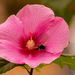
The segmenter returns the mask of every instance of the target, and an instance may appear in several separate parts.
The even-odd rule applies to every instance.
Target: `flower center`
[[[30,50],[34,48],[35,43],[32,38],[31,39],[27,41],[26,47]]]

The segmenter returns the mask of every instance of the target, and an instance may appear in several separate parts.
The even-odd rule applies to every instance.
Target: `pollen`
[[[34,40],[31,38],[31,39],[27,41],[26,47],[30,50],[34,48],[35,44]]]

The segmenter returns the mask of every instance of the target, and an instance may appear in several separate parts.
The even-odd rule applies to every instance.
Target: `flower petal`
[[[0,40],[0,57],[1,57],[13,63],[22,64],[26,64],[22,61],[24,61],[24,59],[28,57],[28,55],[24,55],[21,51],[22,49],[19,47],[18,47],[14,44],[6,40]]]
[[[23,29],[24,31],[22,23],[19,19],[20,18],[18,18],[14,15],[10,16],[6,21],[7,22],[2,23],[0,26],[0,40],[7,40],[13,42],[14,42],[15,45],[20,43],[21,38],[25,37],[24,36]]]
[[[34,32],[37,28],[38,25],[41,21],[51,17],[54,17],[54,15],[53,11],[49,8],[48,8],[43,5],[39,5],[36,4],[32,5],[27,5],[18,12],[16,16],[20,18],[19,19],[23,22],[25,30],[25,34],[28,35],[30,31],[31,32]]]
[[[50,54],[52,53],[42,51],[41,53],[40,51],[34,56],[31,55],[25,59],[24,62],[30,66],[31,68],[35,68],[36,67],[40,64],[42,63],[49,64],[50,63],[54,60],[59,57],[61,53],[54,54]]]
[[[36,37],[37,41],[38,41],[45,45],[46,49],[45,49],[47,52],[56,53],[62,52],[64,48],[68,46],[68,43],[70,39],[70,32],[67,24],[63,19],[59,17],[55,17],[54,20],[51,21],[51,19],[49,20],[48,18],[48,22],[46,22],[45,26],[46,25],[43,33],[42,29],[44,29],[42,27],[40,28],[39,29],[37,32],[38,37],[37,35]],[[41,25],[43,26],[45,24]],[[40,34],[41,32],[41,36]],[[51,26],[51,24],[52,24],[52,25]],[[48,29],[47,30],[47,28],[48,28]]]

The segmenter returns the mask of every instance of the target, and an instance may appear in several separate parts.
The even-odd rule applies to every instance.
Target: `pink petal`
[[[29,56],[24,54],[20,51],[23,50],[21,48],[16,46],[15,44],[10,42],[6,40],[0,40],[0,57],[1,57],[13,63],[22,64],[26,64],[22,61],[25,61],[23,60]]]
[[[19,19],[20,18],[18,18],[14,15],[10,16],[6,21],[5,23],[4,21],[4,23],[0,25],[0,40],[7,40],[11,42],[14,42],[15,46],[17,44],[20,44],[20,39],[24,37],[23,29],[24,31],[22,23]]]
[[[30,66],[31,68],[35,68],[36,67],[41,63],[49,64],[50,63],[60,56],[61,53],[54,54],[50,54],[52,53],[42,51],[42,52],[39,51],[36,55],[32,56],[34,55],[28,55],[30,56],[25,59],[24,58],[24,62]]]
[[[34,34],[33,35],[35,41],[40,43],[41,44],[42,44],[47,41],[49,40],[48,37],[49,34],[47,34],[47,31],[51,30],[50,29],[50,25],[51,27],[54,22],[54,17],[52,18],[50,18],[40,22],[38,25],[38,26]]]
[[[27,5],[23,8],[17,13],[17,17],[19,17],[22,22],[23,22],[25,30],[25,34],[28,35],[30,31],[31,32],[35,32],[35,30],[36,30],[39,23],[44,20],[51,17],[54,17],[54,15],[53,11],[49,8],[48,8],[43,5],[39,5],[36,4],[32,5]]]
[[[59,52],[62,52],[64,48],[68,46],[68,43],[70,38],[70,32],[67,23],[61,18],[60,17],[55,17],[54,20],[51,21],[51,19],[50,20],[48,19],[48,20],[45,25],[47,25],[45,26],[44,32],[42,30],[44,26],[43,26],[44,24],[41,25],[41,28],[39,27],[39,29],[38,28],[37,35],[34,36],[36,37],[37,41],[41,42],[43,45],[45,45],[46,49],[47,52],[51,52],[51,53],[59,53]],[[41,32],[41,35],[40,35]],[[51,25],[51,24],[53,24]],[[47,27],[46,27],[47,26]],[[47,28],[48,28],[48,29]],[[38,35],[38,36],[37,36]]]

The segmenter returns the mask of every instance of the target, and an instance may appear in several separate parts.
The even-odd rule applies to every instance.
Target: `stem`
[[[66,54],[62,53],[61,56],[66,56],[64,57],[69,56],[69,57],[72,56],[70,57],[75,57],[75,55],[71,54]]]
[[[30,73],[28,69],[24,66],[24,68],[28,71],[26,72]]]
[[[32,75],[33,71],[33,69],[32,67],[29,75]]]
[[[30,75],[32,75],[33,71],[33,69],[32,67],[30,73],[29,71],[25,66],[24,64],[24,67],[27,71],[29,74]]]

